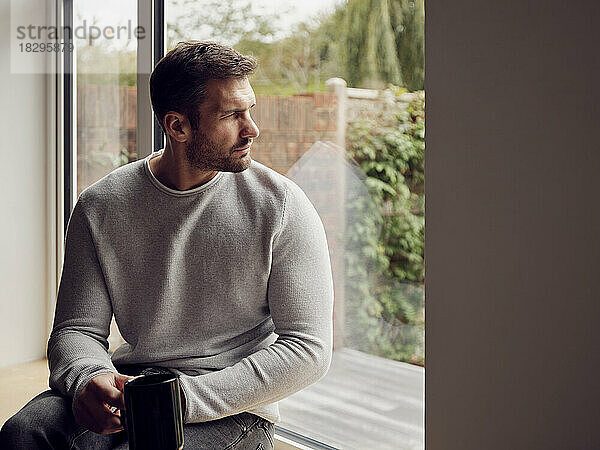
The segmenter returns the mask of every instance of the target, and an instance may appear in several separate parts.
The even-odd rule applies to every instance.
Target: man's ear
[[[166,113],[163,119],[163,123],[166,131],[174,140],[178,142],[183,143],[187,142],[191,137],[191,129],[190,124],[186,117],[178,112],[171,111]]]

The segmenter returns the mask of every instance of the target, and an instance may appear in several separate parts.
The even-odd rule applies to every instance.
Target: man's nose
[[[250,138],[255,139],[259,136],[260,132],[258,127],[254,121],[249,116],[245,126],[242,131],[240,136],[243,138]]]

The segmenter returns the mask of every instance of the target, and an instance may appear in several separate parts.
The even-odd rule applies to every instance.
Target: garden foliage
[[[424,361],[424,202],[424,163],[425,149],[424,94],[420,91],[407,108],[394,107],[392,111],[370,119],[364,119],[351,124],[347,132],[348,155],[356,161],[366,176],[364,181],[371,195],[369,201],[362,198],[348,199],[346,242],[346,292],[347,338],[351,347],[384,357],[422,365]]]

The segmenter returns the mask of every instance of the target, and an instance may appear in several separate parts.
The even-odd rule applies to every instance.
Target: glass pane
[[[77,118],[76,125],[77,147],[77,194],[116,168],[136,159],[136,90],[137,44],[135,34],[137,23],[137,0],[106,0],[102,2],[74,1],[74,22],[73,26],[76,54],[76,69],[77,91],[76,104]],[[123,341],[113,318],[109,339],[110,350],[114,351]]]
[[[371,0],[261,1],[170,0],[167,4],[168,48],[183,40],[214,40],[258,57],[259,67],[250,80],[258,99],[252,114],[262,133],[253,145],[252,158],[291,178],[304,190],[318,211],[327,232],[335,289],[334,324],[334,352],[331,370],[321,381],[279,402],[282,419],[280,426],[337,448],[420,449],[424,447],[424,323],[425,319],[424,266],[424,109],[423,1],[394,0],[380,3]]]
[[[137,26],[137,0],[105,0],[100,4],[96,2],[82,1],[75,2],[74,27],[76,54],[77,84],[77,193],[101,178],[119,166],[136,159],[136,82],[137,46],[134,31]]]

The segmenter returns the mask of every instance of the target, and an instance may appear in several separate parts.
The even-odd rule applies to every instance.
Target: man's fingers
[[[123,426],[121,423],[121,418],[116,414],[111,411],[109,405],[103,404],[101,408],[92,412],[94,429],[90,428],[93,431],[100,434],[108,434],[115,433],[122,430]]]
[[[125,407],[124,400],[124,396],[122,392],[115,388],[111,387],[104,389],[101,393],[101,400],[111,406],[115,406],[119,409],[124,409]]]
[[[116,433],[124,429],[120,420],[116,417],[101,423],[94,423],[88,428],[92,431],[98,434],[111,434]]]
[[[105,410],[103,424],[103,429],[102,434],[110,434],[118,432],[123,430],[123,427],[120,418],[117,414],[112,413],[106,405]]]
[[[106,434],[113,433],[124,430],[120,419],[120,412],[113,409],[124,410],[124,399],[122,389],[123,384],[130,377],[119,374],[109,373],[111,374],[102,374],[95,377],[86,385],[79,395],[74,405],[74,412],[77,423],[98,434]]]
[[[120,390],[121,391],[123,391],[125,382],[129,380],[129,379],[136,378],[135,376],[131,376],[117,373],[116,375],[115,373],[115,382],[116,388]]]
[[[86,423],[82,424],[92,431],[99,434],[109,434],[124,430],[119,416],[111,411],[108,405],[103,404],[99,407],[94,407],[87,412],[83,418],[85,419]]]

